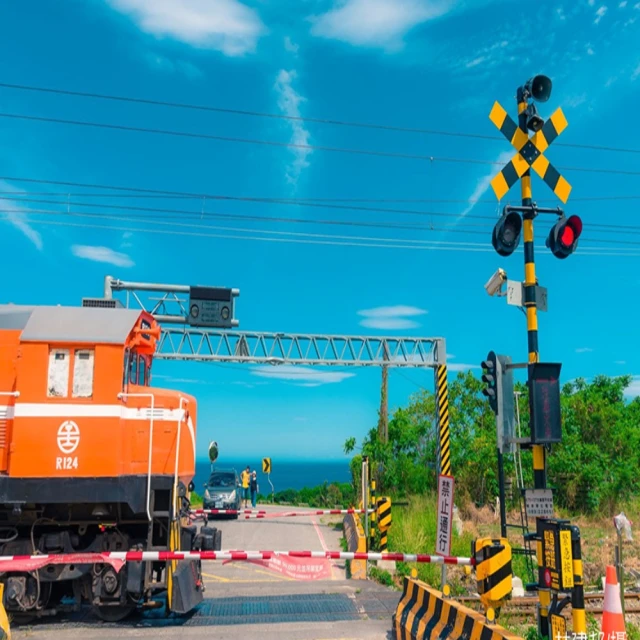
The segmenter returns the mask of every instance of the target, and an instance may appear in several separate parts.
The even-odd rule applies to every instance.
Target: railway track
[[[538,599],[534,596],[511,598],[502,608],[500,614],[500,618],[519,619],[531,618],[534,614]],[[601,616],[603,612],[604,598],[604,593],[589,593],[584,595],[585,601],[585,608],[586,612],[595,616]],[[624,594],[625,606],[625,615],[640,615],[640,592],[628,592]],[[474,609],[481,611],[482,607],[479,596],[464,596],[456,599]],[[563,611],[564,617],[570,617],[571,605],[569,604]]]

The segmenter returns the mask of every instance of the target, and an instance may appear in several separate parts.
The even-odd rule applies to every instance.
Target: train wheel
[[[94,609],[99,618],[106,622],[120,622],[130,615],[136,608],[135,606],[128,606],[125,605],[121,606],[95,606]]]

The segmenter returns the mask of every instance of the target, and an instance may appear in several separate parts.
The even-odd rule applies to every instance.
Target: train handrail
[[[177,508],[178,484],[178,478],[179,456],[180,449],[181,425],[183,418],[186,418],[186,409],[183,413],[183,400],[188,406],[188,400],[181,396],[180,397],[178,415],[177,428],[176,451],[174,478],[174,490],[173,497],[174,505],[172,517],[174,521],[177,519],[177,514],[179,510]]]
[[[150,504],[151,485],[152,463],[153,428],[154,427],[155,407],[155,395],[152,393],[126,393],[122,392],[118,394],[118,398],[123,399],[127,397],[151,398],[151,406],[150,429],[149,441],[148,462],[147,490],[146,503],[146,509],[148,520],[151,521]]]

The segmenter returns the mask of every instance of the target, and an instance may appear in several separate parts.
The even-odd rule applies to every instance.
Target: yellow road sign
[[[271,470],[271,458],[264,457],[262,461],[262,467],[263,473],[265,473],[269,474]]]
[[[567,637],[567,627],[565,618],[563,616],[555,614],[551,614],[552,640],[562,640]]]
[[[568,123],[561,108],[557,109],[544,124],[541,130],[537,131],[531,138],[522,130],[518,126],[499,103],[495,102],[489,116],[490,119],[516,150],[516,154],[512,158],[490,183],[499,201],[528,169],[532,168],[552,190],[563,203],[567,203],[572,187],[543,154],[554,140],[566,129]]]

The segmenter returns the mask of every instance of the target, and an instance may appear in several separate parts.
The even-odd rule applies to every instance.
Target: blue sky
[[[538,107],[544,118],[561,105],[570,125],[546,154],[574,187],[565,211],[582,216],[585,228],[578,253],[561,262],[543,246],[552,219],[541,215],[536,222],[537,275],[549,292],[549,311],[539,315],[541,359],[563,362],[563,381],[602,373],[638,375],[629,394],[640,394],[640,351],[637,345],[640,239],[636,213],[640,198],[638,153],[565,147],[574,143],[640,150],[633,108],[640,96],[640,2],[580,0],[520,4],[490,0],[181,0],[102,0],[57,2],[23,0],[0,7],[1,82],[211,106],[257,112],[476,134],[490,138],[444,136],[118,102],[0,87],[0,189],[4,194],[0,231],[4,274],[1,299],[17,303],[78,304],[83,296],[99,295],[105,273],[127,280],[232,286],[242,290],[235,309],[243,330],[446,337],[452,372],[478,366],[490,348],[524,362],[527,353],[525,316],[502,300],[488,297],[482,285],[499,266],[513,279],[523,279],[522,251],[503,259],[490,248],[491,227],[502,205],[520,201],[517,184],[499,205],[488,183],[500,166],[446,159],[504,162],[513,154],[487,117],[496,99],[514,116],[515,88],[535,73],[547,73],[554,83],[551,101]],[[156,362],[156,383],[195,393],[199,402],[198,444],[203,455],[211,438],[229,455],[340,458],[346,437],[363,435],[377,420],[380,372],[376,369],[297,369]],[[332,199],[345,208],[351,198],[373,200],[359,206],[377,210],[309,207],[294,203],[157,197],[105,196],[106,190],[22,181],[18,178],[257,198]],[[95,122],[302,145],[290,147],[111,130],[13,118],[6,114]],[[390,373],[390,408],[402,405],[419,386],[432,387],[431,371],[412,369]],[[433,160],[310,149],[308,145],[423,156]],[[535,175],[534,196],[549,206],[561,204]],[[264,216],[280,220],[239,219],[232,216]],[[147,213],[115,207],[149,207]]]

